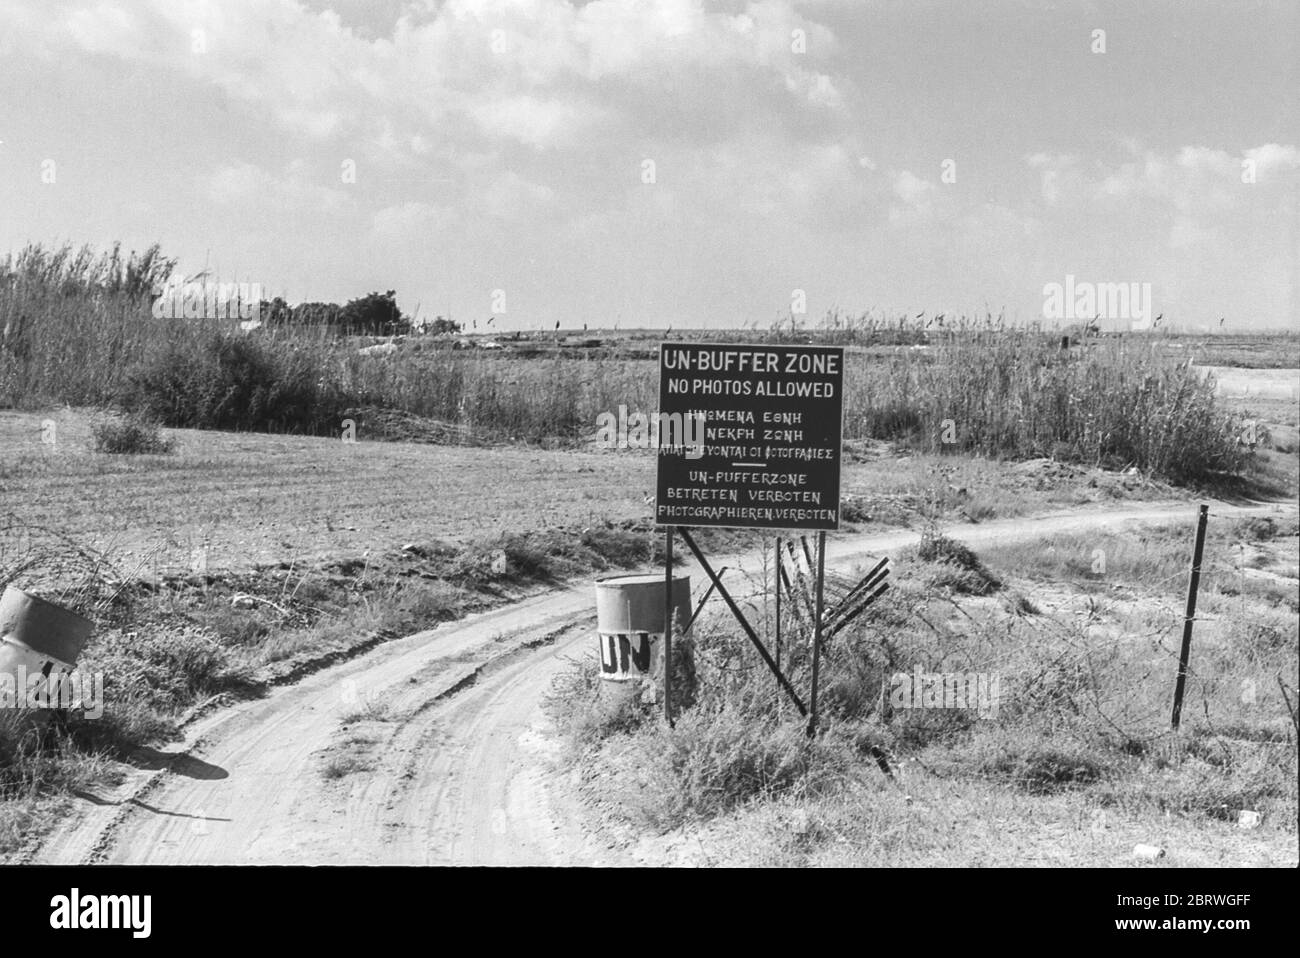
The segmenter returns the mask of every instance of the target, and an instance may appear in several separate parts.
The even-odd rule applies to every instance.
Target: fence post
[[[1194,621],[1208,514],[1208,506],[1203,504],[1200,508],[1188,592],[1182,641],[1172,714],[1172,727],[1175,732],[1179,730]]]

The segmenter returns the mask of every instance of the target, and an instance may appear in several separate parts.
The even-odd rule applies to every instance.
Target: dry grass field
[[[150,553],[149,567],[186,568],[196,548],[205,547],[209,567],[244,570],[258,564],[389,549],[414,539],[435,538],[459,543],[504,532],[585,527],[599,522],[650,521],[655,459],[650,451],[516,446],[474,447],[374,442],[177,429],[165,431],[177,444],[173,455],[118,456],[94,452],[90,429],[91,411],[64,409],[40,413],[0,412],[0,488],[5,489],[4,511],[34,536],[53,528],[88,545],[130,558]],[[891,453],[886,445],[852,443],[842,479],[852,525],[907,526],[932,513],[962,522],[1019,515],[1114,498],[1163,499],[1187,494],[1157,481],[1041,461],[1013,464],[961,457]],[[42,443],[42,423],[55,422],[57,444]]]

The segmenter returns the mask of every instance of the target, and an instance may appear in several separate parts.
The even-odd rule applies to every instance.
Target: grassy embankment
[[[809,742],[796,713],[728,619],[714,617],[693,638],[697,696],[672,729],[641,705],[609,706],[590,663],[564,676],[550,704],[596,817],[651,863],[917,866],[1060,864],[1101,866],[1126,864],[1138,841],[1167,847],[1166,864],[1284,864],[1296,861],[1297,529],[1267,519],[1211,524],[1182,728],[1177,736],[1169,728],[1190,538],[1189,525],[1096,536],[1068,536],[992,550],[980,558],[960,548],[916,549],[896,562],[893,592],[827,647],[822,661],[822,732]],[[996,709],[949,695],[950,707],[911,707],[896,677],[919,670],[996,680]],[[809,686],[807,640],[786,648],[785,663],[797,688]],[[1257,830],[1236,827],[1243,809],[1261,814]]]

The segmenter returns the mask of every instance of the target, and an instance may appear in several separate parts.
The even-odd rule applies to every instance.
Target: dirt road
[[[595,653],[592,584],[582,583],[393,642],[258,699],[219,711],[192,724],[186,741],[152,756],[111,795],[85,796],[76,817],[30,858],[38,863],[198,863],[621,864],[623,856],[584,831],[583,814],[547,762],[553,744],[541,704],[553,678],[570,657]],[[953,534],[974,546],[1142,523],[1195,520],[1196,504],[1184,502],[991,522],[957,529]],[[843,569],[916,542],[917,532],[832,538],[827,563]],[[1213,505],[1212,516],[1281,511],[1282,507]],[[717,557],[717,563],[756,575],[759,557]],[[703,574],[692,574],[696,595],[703,594]]]

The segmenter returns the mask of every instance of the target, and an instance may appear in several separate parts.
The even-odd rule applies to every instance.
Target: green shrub
[[[239,660],[208,630],[191,627],[178,630],[134,633],[115,631],[104,633],[89,644],[78,667],[85,673],[102,672],[105,684],[106,718],[116,707],[133,700],[140,700],[159,713],[174,715],[204,699],[225,692],[248,690],[254,684],[251,669]]]
[[[209,328],[195,334],[171,337],[130,371],[119,398],[122,405],[171,426],[209,429],[320,433],[339,430],[343,404],[327,385],[323,358],[316,350],[287,341],[253,336],[227,329]]]
[[[622,567],[628,567],[650,562],[653,556],[653,546],[651,538],[645,532],[619,528],[592,528],[582,531],[580,538],[581,544],[596,554],[607,564]]]
[[[1011,728],[997,726],[976,728],[965,738],[952,741],[931,751],[930,758],[936,771],[945,774],[971,773],[1006,783],[1030,795],[1048,795],[1101,783],[1126,760],[1095,740],[1089,741],[1078,726],[1051,727],[1035,722],[1031,716],[1026,724]]]
[[[682,712],[672,730],[661,724],[644,726],[640,735],[613,735],[601,746],[601,791],[635,822],[660,830],[669,830],[692,818],[708,818],[742,804],[759,795],[775,794],[802,784],[821,746],[808,740],[797,724],[758,720],[739,708],[716,711],[693,709]]]
[[[130,414],[121,417],[96,419],[91,424],[95,451],[113,454],[168,454],[174,451],[176,443],[163,437],[157,424],[138,414]]]
[[[24,766],[37,753],[40,737],[40,731],[22,710],[6,709],[0,711],[0,795],[4,795],[27,778],[24,772]]]
[[[926,530],[917,548],[918,558],[939,567],[932,571],[931,580],[934,585],[962,594],[985,595],[1001,589],[1002,584],[998,577],[987,569],[972,550],[963,543],[931,530]]]
[[[638,695],[616,689],[611,690],[600,677],[600,669],[595,659],[589,657],[581,660],[572,667],[557,674],[544,698],[544,707],[566,739],[566,758],[575,762],[588,750],[597,746],[610,736],[633,731],[650,717],[652,710],[640,701]]]

